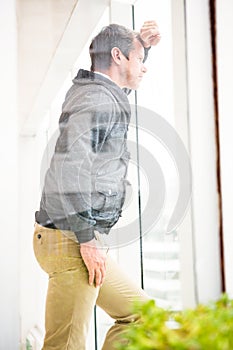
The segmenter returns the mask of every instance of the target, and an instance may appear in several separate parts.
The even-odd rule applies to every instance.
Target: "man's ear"
[[[114,47],[113,49],[112,47],[111,53],[113,61],[118,65],[122,64],[121,63],[122,58],[122,54],[120,49],[116,47]]]

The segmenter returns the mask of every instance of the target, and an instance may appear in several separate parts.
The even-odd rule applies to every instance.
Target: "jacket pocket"
[[[95,186],[95,191],[92,195],[92,207],[94,210],[103,211],[109,211],[107,212],[115,211],[117,204],[117,197],[118,193],[117,191],[116,184],[110,184],[106,185],[106,183],[96,183]]]
[[[98,203],[99,205],[102,199],[101,207],[97,208],[99,209],[92,208],[92,216],[96,221],[96,225],[98,231],[98,228],[104,229],[104,228],[108,229],[112,227],[118,220],[121,214],[122,198],[124,194],[120,186],[115,183],[96,183],[95,186],[96,193],[101,199]]]

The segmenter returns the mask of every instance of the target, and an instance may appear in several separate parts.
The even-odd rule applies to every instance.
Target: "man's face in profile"
[[[125,58],[122,73],[123,71],[123,77],[125,85],[125,87],[130,89],[135,90],[138,88],[141,81],[143,77],[147,70],[143,62],[144,58],[144,49],[141,43],[135,37],[134,44],[134,49],[130,51],[128,59],[126,58]]]

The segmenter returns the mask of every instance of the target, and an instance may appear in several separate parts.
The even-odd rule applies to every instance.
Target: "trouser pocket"
[[[75,269],[83,264],[83,262],[80,253],[80,248],[79,244],[70,239],[65,236],[65,230],[64,233],[60,230],[46,228],[36,224],[34,234],[33,243],[34,253],[37,260],[39,264],[44,271],[49,274],[57,273]]]

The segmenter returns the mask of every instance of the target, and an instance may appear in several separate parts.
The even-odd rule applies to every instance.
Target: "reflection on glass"
[[[179,242],[177,232],[175,231],[170,234],[159,233],[146,235],[143,240],[143,256],[144,278],[144,286],[145,290],[151,297],[155,299],[158,305],[164,307],[170,307],[175,310],[179,310],[182,308],[181,301],[180,267],[179,254]]]

